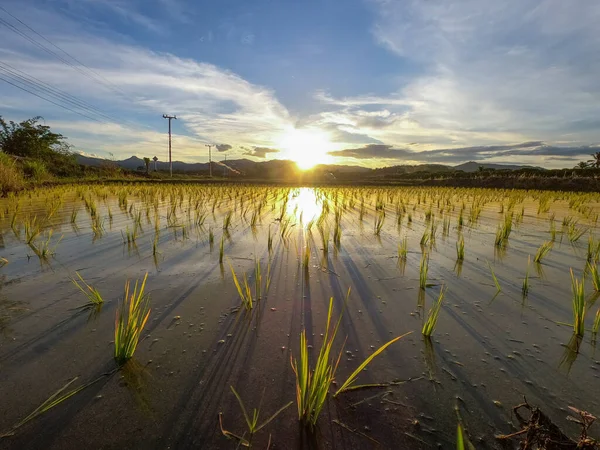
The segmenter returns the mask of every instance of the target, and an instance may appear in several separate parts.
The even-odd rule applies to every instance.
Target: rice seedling
[[[380,236],[381,230],[382,230],[385,219],[386,213],[385,214],[385,209],[380,209],[375,222],[374,227],[374,233],[376,236]]]
[[[512,230],[512,223],[513,217],[512,213],[505,214],[505,215],[502,223],[498,225],[498,228],[496,233],[495,244],[498,247],[502,247],[506,246],[509,237]]]
[[[149,296],[144,293],[148,276],[147,272],[140,286],[137,280],[132,293],[130,291],[130,283],[128,279],[125,284],[124,297],[116,311],[115,320],[114,353],[114,359],[120,367],[126,362],[133,357],[139,341],[143,329],[146,324],[150,314]]]
[[[225,235],[223,234],[221,238],[219,252],[219,264],[223,264],[224,251],[224,247]]]
[[[75,224],[77,220],[78,210],[74,206],[71,213],[70,222],[71,224]]]
[[[49,257],[54,255],[57,247],[64,236],[61,236],[55,244],[51,247],[51,241],[53,234],[53,230],[51,230],[46,234],[46,238],[41,240],[40,242],[32,242],[28,245],[34,252],[40,260],[47,260]]]
[[[502,290],[498,280],[496,276],[492,267],[488,261],[487,264],[489,268],[495,285],[498,293]]]
[[[537,263],[541,263],[542,259],[552,250],[553,246],[553,245],[552,241],[546,241],[538,249],[534,258],[534,262]]]
[[[0,257],[0,268],[8,264],[10,262],[5,258]]]
[[[244,272],[243,281],[243,287],[240,283],[234,270],[232,265],[229,263],[232,274],[233,280],[241,300],[244,307],[248,310],[252,310],[253,306],[253,298],[251,290],[246,274]]]
[[[408,243],[407,236],[405,236],[402,241],[398,244],[398,256],[399,260],[404,261],[407,259],[408,247]]]
[[[428,265],[429,259],[429,255],[425,252],[423,252],[422,255],[420,263],[419,284],[419,286],[421,290],[425,290],[427,286]]]
[[[597,311],[594,319],[592,331],[594,335],[597,335],[600,330],[600,306]]]
[[[327,256],[329,251],[329,228],[326,228],[322,226],[319,227],[319,231],[321,238],[321,242],[324,256]]]
[[[450,229],[450,218],[447,216],[445,216],[443,220],[443,227],[442,225],[443,231],[443,236],[446,237],[449,235]]]
[[[14,436],[18,428],[35,419],[49,410],[65,401],[97,381],[97,380],[83,385],[69,391],[65,392],[79,377],[75,377],[58,390],[27,416],[23,419],[14,425],[7,431],[0,434],[0,438]]]
[[[588,241],[586,261],[592,264],[596,264],[598,262],[600,254],[600,241],[596,241],[591,233],[590,233]]]
[[[212,228],[209,227],[209,244],[212,252],[213,243],[214,245],[214,232],[213,234]]]
[[[291,365],[296,378],[296,399],[299,419],[306,425],[314,427],[325,403],[331,385],[334,380],[343,351],[343,348],[335,360],[333,358],[332,347],[340,325],[343,310],[334,326],[332,322],[333,298],[330,298],[326,327],[322,345],[314,365],[314,369],[310,370],[309,355],[309,348],[306,336],[306,330],[302,331],[300,337],[300,356],[298,361],[291,356]],[[392,339],[374,352],[353,372],[334,394],[334,397],[347,390],[362,387],[353,385],[361,371],[378,355],[390,345],[405,336],[406,334]]]
[[[437,300],[429,311],[425,322],[422,328],[422,334],[427,337],[431,336],[436,326],[445,292],[446,289],[442,286],[440,293]]]
[[[223,229],[227,231],[229,228],[231,224],[232,218],[232,211],[230,211],[225,217],[223,223]]]
[[[221,431],[225,437],[237,440],[242,446],[251,447],[253,436],[271,422],[286,409],[294,403],[291,401],[282,407],[259,425],[260,413],[262,398],[258,408],[252,408],[252,415],[249,415],[241,398],[241,397],[234,388],[230,386],[231,390],[236,398],[242,412],[248,428],[249,437],[246,440],[245,435],[241,436],[237,435],[224,429],[222,421],[222,413],[219,413],[219,420]]]
[[[464,251],[465,245],[464,238],[462,234],[461,234],[456,244],[457,258],[458,261],[464,261],[465,249]]]
[[[584,227],[579,228],[573,223],[568,227],[568,231],[567,235],[570,242],[573,243],[577,242],[588,230],[587,228],[582,228]]]
[[[79,282],[74,278],[71,279],[72,283],[85,295],[88,300],[88,306],[97,306],[102,305],[104,301],[99,291],[88,284],[85,281],[80,274],[76,270],[76,274],[79,279]]]
[[[465,450],[465,448],[463,432],[460,422],[458,422],[457,429],[457,435],[456,446],[457,450]]]
[[[529,275],[531,258],[528,255],[528,262],[524,279],[523,278],[522,290],[522,294],[523,298],[527,297],[529,290]]]
[[[41,232],[41,225],[42,224],[38,223],[37,216],[34,216],[32,220],[29,216],[25,218],[23,223],[24,227],[25,239],[26,244],[29,245],[38,237]]]
[[[596,292],[600,292],[600,275],[599,273],[597,264],[593,263],[587,262],[586,267],[587,270],[590,274],[592,281],[592,283]]]
[[[431,235],[428,229],[425,229],[420,241],[420,245],[423,249],[423,247],[427,247],[430,244],[431,240]]]
[[[584,336],[584,323],[586,310],[585,293],[585,274],[580,281],[575,277],[572,269],[570,269],[571,279],[572,299],[573,321],[573,325],[574,333],[579,336]]]

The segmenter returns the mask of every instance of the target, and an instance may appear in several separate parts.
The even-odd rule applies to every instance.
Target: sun
[[[281,139],[280,146],[283,152],[283,156],[295,162],[301,170],[308,170],[319,164],[326,164],[332,162],[332,157],[327,153],[334,148],[326,133],[320,130],[312,129],[302,129],[292,128],[284,133]]]

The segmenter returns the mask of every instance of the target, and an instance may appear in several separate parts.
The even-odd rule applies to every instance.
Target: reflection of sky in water
[[[320,214],[322,209],[322,201],[317,196],[314,189],[310,188],[300,188],[298,189],[294,189],[289,193],[287,208],[287,214],[303,224],[307,224],[312,220],[316,220]]]

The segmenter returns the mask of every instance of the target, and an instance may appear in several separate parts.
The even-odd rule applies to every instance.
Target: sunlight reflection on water
[[[311,188],[299,188],[297,189],[293,189],[289,194],[287,208],[287,214],[300,222],[303,226],[311,221],[316,220],[320,214],[322,209],[322,200],[317,195],[315,189]]]

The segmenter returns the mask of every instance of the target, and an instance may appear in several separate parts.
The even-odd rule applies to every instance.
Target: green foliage
[[[575,277],[572,269],[570,270],[572,286],[572,298],[573,320],[573,325],[574,333],[579,336],[584,336],[584,323],[586,310],[585,293],[584,291],[585,287],[584,277],[582,277],[581,281],[576,278]]]
[[[42,118],[38,116],[18,123],[11,121],[7,122],[0,116],[0,147],[5,153],[44,162],[47,171],[58,176],[72,176],[80,173],[76,158],[65,141],[66,137],[51,131],[49,126],[38,124]],[[34,173],[33,178],[38,175],[42,169],[38,166],[27,169]]]
[[[48,180],[50,177],[44,162],[37,160],[25,160],[23,163],[23,171],[26,176],[36,182],[42,182]]]
[[[422,328],[422,334],[427,337],[431,336],[436,326],[445,293],[445,289],[446,288],[442,287],[438,299],[429,311],[427,318]]]
[[[16,161],[10,156],[0,151],[0,196],[5,195],[9,192],[20,191],[24,186],[24,181],[23,176],[16,164]]]
[[[136,281],[133,292],[130,294],[130,281],[126,280],[124,298],[120,305],[116,310],[115,325],[115,341],[114,358],[118,365],[122,365],[133,357],[144,327],[150,315],[149,298],[144,292],[148,275],[147,272],[138,290],[138,281]]]

